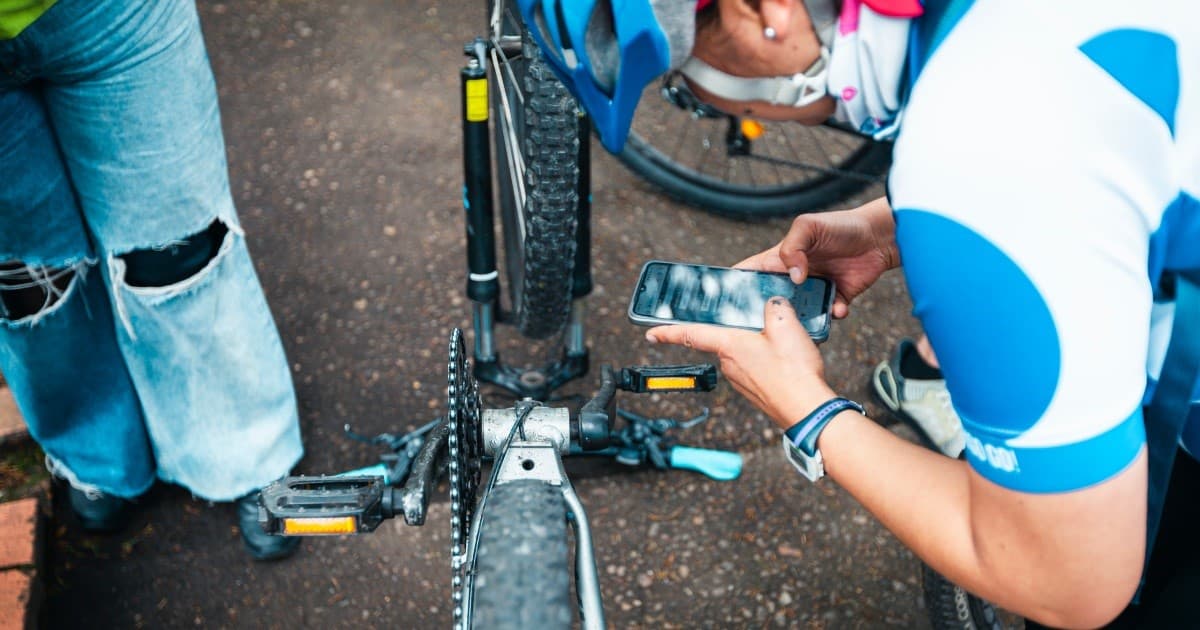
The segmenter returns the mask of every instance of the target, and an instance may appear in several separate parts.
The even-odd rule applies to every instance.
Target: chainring
[[[468,536],[474,514],[481,475],[481,402],[477,383],[471,372],[461,329],[454,328],[449,345],[449,358],[447,372],[447,418],[449,423],[448,456],[451,526],[452,580],[456,628],[460,625],[462,610],[462,591],[465,579],[465,565]]]

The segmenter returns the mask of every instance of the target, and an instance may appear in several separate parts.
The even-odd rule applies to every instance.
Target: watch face
[[[814,482],[824,476],[823,460],[819,450],[814,456],[810,457],[805,454],[799,449],[793,445],[786,435],[783,438],[783,446],[786,458],[797,470],[804,477]]]

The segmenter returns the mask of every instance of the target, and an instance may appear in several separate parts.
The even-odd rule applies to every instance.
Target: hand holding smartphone
[[[787,274],[651,260],[644,265],[630,302],[628,316],[633,323],[648,326],[683,323],[701,323],[761,331],[765,306],[770,297],[781,296],[789,300],[802,324],[814,341],[820,343],[828,338],[831,318],[831,309],[835,293],[833,282],[828,278],[810,277],[800,285],[794,284]]]

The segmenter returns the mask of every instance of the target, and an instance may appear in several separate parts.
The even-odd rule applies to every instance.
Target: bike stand
[[[570,315],[564,331],[561,356],[539,367],[516,367],[504,363],[495,348],[495,326],[507,320],[499,305],[499,275],[496,264],[488,90],[488,43],[480,37],[463,48],[470,61],[461,71],[462,91],[464,187],[463,192],[466,215],[468,268],[467,296],[472,300],[474,376],[478,381],[495,385],[521,398],[548,399],[550,393],[570,381],[585,375],[590,367],[584,329],[584,299],[592,290],[590,259],[590,122],[581,116],[576,246]]]

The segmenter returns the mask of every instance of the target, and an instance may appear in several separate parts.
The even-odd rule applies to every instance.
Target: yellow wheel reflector
[[[354,516],[344,516],[342,517],[288,518],[283,519],[283,534],[291,536],[352,534],[357,533],[357,524]]]
[[[753,119],[742,119],[741,124],[741,130],[744,136],[750,140],[756,140],[762,136],[765,131],[765,128],[763,124]]]
[[[648,377],[646,381],[646,390],[689,390],[696,389],[696,378],[691,376],[671,376],[669,377]]]

